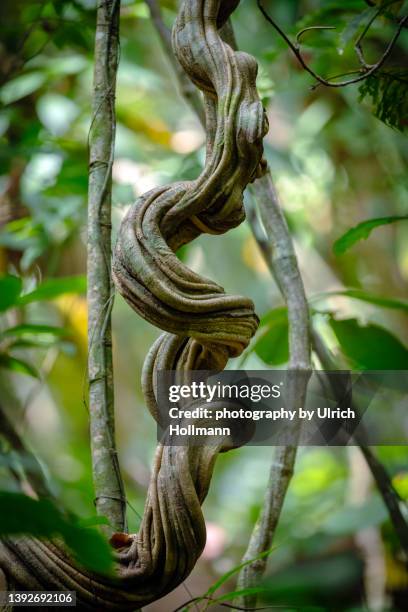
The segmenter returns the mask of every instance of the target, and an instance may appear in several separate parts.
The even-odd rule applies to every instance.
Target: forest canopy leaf
[[[268,365],[279,365],[288,361],[289,357],[288,334],[288,323],[287,310],[284,306],[270,311],[261,319],[261,326],[263,329],[263,333],[255,343],[253,349],[258,356]]]
[[[340,296],[355,299],[386,308],[401,310],[407,312],[408,312],[408,302],[394,298],[389,298],[371,294],[359,289],[348,289],[344,290],[327,292],[317,295],[316,299],[328,298],[332,296]]]
[[[251,595],[261,595],[269,593],[269,591],[267,588],[260,586],[250,587],[229,592],[222,595],[216,598],[210,605],[227,601],[232,601],[237,598],[246,596]]]
[[[343,51],[348,44],[354,37],[358,30],[363,26],[367,25],[370,21],[378,12],[378,7],[369,7],[362,12],[355,16],[348,22],[346,26],[340,34],[339,39],[339,52],[343,52]]]
[[[4,368],[14,372],[22,374],[31,376],[39,379],[40,375],[34,366],[24,360],[20,359],[4,353],[0,353],[0,368]]]
[[[46,75],[38,71],[35,71],[21,75],[7,82],[0,90],[0,101],[5,105],[10,104],[31,94],[40,88],[46,82]]]
[[[9,308],[15,305],[17,301],[21,291],[22,283],[21,279],[15,276],[11,275],[7,275],[0,278],[0,312],[3,312]]]
[[[363,326],[355,319],[337,320],[332,317],[330,320],[330,325],[335,334],[344,353],[353,365],[357,368],[364,370],[403,370],[408,369],[408,349],[394,336],[387,330],[375,324]]]
[[[0,333],[1,336],[6,337],[17,337],[37,335],[43,335],[66,336],[68,333],[66,329],[59,327],[46,325],[36,324],[22,324],[7,329]]]
[[[377,118],[390,127],[403,131],[407,124],[408,110],[408,71],[404,70],[389,70],[385,71],[378,71],[366,78],[359,87],[359,101],[362,102],[367,98],[371,99],[372,111]]]
[[[49,500],[44,499],[36,500],[19,493],[0,491],[0,536],[9,536],[25,534],[41,538],[62,537],[81,564],[93,571],[107,573],[111,570],[113,561],[110,547],[102,535],[93,529],[81,527],[76,521],[66,518],[58,508]]]
[[[206,592],[203,597],[203,598],[211,596],[230,578],[237,573],[243,568],[255,562],[255,561],[269,557],[276,547],[271,547],[271,548],[250,559],[245,561],[229,570],[222,575],[219,579],[214,582]]]
[[[333,249],[334,254],[338,256],[343,254],[357,242],[364,239],[367,239],[373,230],[377,227],[401,221],[408,219],[407,215],[403,216],[392,216],[370,219],[360,223],[349,230],[334,242]]]
[[[378,526],[386,520],[388,515],[385,507],[379,496],[374,496],[362,506],[344,507],[330,514],[328,518],[323,525],[323,531],[337,536],[355,533],[370,526]]]
[[[48,300],[52,300],[64,294],[71,293],[84,293],[86,290],[86,277],[83,275],[50,279],[39,285],[36,289],[29,293],[22,296],[18,302],[22,305],[37,301]]]

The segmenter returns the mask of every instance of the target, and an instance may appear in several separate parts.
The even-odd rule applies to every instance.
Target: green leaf
[[[387,520],[388,514],[386,509],[381,499],[377,496],[373,496],[369,501],[360,506],[351,506],[343,508],[330,514],[328,518],[325,522],[322,527],[325,532],[338,536],[355,533],[370,526],[377,526]]]
[[[207,597],[213,594],[230,578],[237,573],[243,568],[251,564],[255,561],[262,559],[269,556],[275,549],[275,547],[272,547],[256,556],[234,567],[230,570],[225,573],[208,589],[203,597]]]
[[[107,517],[103,516],[92,516],[90,517],[78,520],[78,525],[81,527],[90,527],[102,525],[110,526],[110,523]]]
[[[338,256],[345,252],[358,241],[368,238],[373,229],[380,226],[389,224],[400,221],[407,220],[408,216],[390,216],[388,217],[376,218],[365,221],[352,228],[334,242],[333,253]]]
[[[376,72],[364,80],[359,87],[359,102],[363,102],[367,98],[371,100],[371,106],[374,116],[387,125],[398,130],[403,131],[407,124],[408,108],[408,70],[402,70],[398,68],[376,71]]]
[[[7,275],[0,278],[0,312],[3,312],[17,303],[21,290],[22,286],[22,282],[20,278],[12,275]]]
[[[359,14],[355,16],[348,22],[346,26],[340,34],[339,41],[340,39],[339,52],[343,52],[345,48],[355,35],[360,27],[367,25],[372,18],[378,13],[378,7],[369,7]]]
[[[36,324],[22,324],[7,329],[0,333],[0,336],[7,337],[20,337],[30,335],[42,335],[67,336],[69,332],[65,329],[60,327]]]
[[[408,313],[408,302],[392,298],[388,298],[367,293],[365,291],[358,289],[348,289],[346,290],[326,292],[318,295],[315,299],[324,299],[333,296],[341,296],[359,300],[386,308],[402,310]]]
[[[287,362],[289,358],[288,335],[288,325],[287,310],[284,306],[273,310],[266,314],[261,320],[261,327],[264,328],[263,333],[254,344],[253,349],[258,356],[268,365],[278,365]]]
[[[374,324],[362,327],[356,319],[338,320],[331,318],[329,322],[339,342],[344,353],[353,365],[362,370],[403,370],[408,369],[408,350],[398,339],[385,329]]]
[[[56,278],[48,280],[41,284],[33,291],[22,296],[18,302],[22,305],[37,301],[48,300],[52,300],[63,294],[72,293],[78,294],[86,292],[86,278],[83,274],[77,276]]]
[[[47,335],[41,336],[35,336],[31,338],[25,338],[12,340],[8,346],[8,351],[11,351],[13,349],[20,349],[43,348],[48,348],[55,345],[58,339],[54,336]]]
[[[56,93],[45,93],[37,102],[37,112],[40,119],[43,124],[53,136],[61,136],[67,131],[73,121],[77,116],[79,112],[77,105],[67,97]]]
[[[76,520],[69,519],[49,500],[44,499],[36,500],[22,494],[0,491],[0,536],[13,536],[25,534],[40,538],[62,537],[72,551],[79,562],[90,570],[102,573],[107,573],[111,570],[113,561],[111,549],[108,543],[102,535],[92,529],[81,527]]]
[[[211,602],[209,606],[226,601],[231,601],[239,597],[243,597],[247,595],[256,595],[265,594],[269,593],[269,589],[259,586],[257,587],[250,587],[243,589],[236,590],[222,595],[222,596],[218,597]]]
[[[260,322],[260,328],[269,324],[274,323],[278,320],[285,318],[287,319],[287,306],[283,306],[271,310],[266,313],[261,317]]]
[[[264,585],[270,592],[263,599],[279,610],[294,611],[322,612],[324,610],[332,610],[332,601],[341,601],[344,594],[356,584],[356,576],[361,576],[361,562],[355,555],[338,551],[330,555],[323,556],[311,555],[302,562],[300,561],[294,565],[275,571],[271,577],[265,581]],[[318,535],[315,541],[319,541]]]
[[[20,359],[4,353],[0,353],[0,367],[19,373],[31,376],[38,379],[40,378],[38,371],[29,363],[25,361]]]
[[[7,82],[0,90],[0,101],[5,105],[9,104],[25,97],[31,94],[40,88],[46,82],[46,75],[41,72],[37,71],[21,75]]]
[[[91,570],[103,573],[108,573],[112,568],[112,555],[110,547],[107,541],[96,531],[90,528],[84,528],[72,525],[65,525],[61,532],[67,545],[71,548],[79,562]]]

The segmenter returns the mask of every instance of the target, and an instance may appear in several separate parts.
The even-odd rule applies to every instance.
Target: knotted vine
[[[246,185],[264,172],[262,140],[267,128],[266,118],[256,90],[257,65],[254,58],[243,52],[234,51],[222,38],[222,28],[240,0],[185,0],[173,30],[173,49],[180,63],[193,83],[204,93],[207,139],[205,167],[197,180],[176,183],[149,191],[132,206],[121,224],[113,265],[113,275],[117,289],[136,312],[151,323],[165,331],[153,345],[145,361],[142,378],[146,404],[157,421],[156,383],[158,370],[222,370],[230,357],[238,356],[246,347],[257,329],[258,322],[251,299],[227,295],[222,287],[187,268],[176,256],[177,249],[203,233],[221,234],[239,225],[244,220],[243,195]],[[30,537],[6,539],[0,545],[0,566],[13,588],[35,590],[76,590],[80,609],[115,610],[135,609],[163,596],[184,580],[193,568],[204,547],[206,535],[201,505],[206,497],[217,453],[230,447],[230,440],[221,439],[215,444],[200,446],[175,446],[160,444],[157,449],[141,527],[117,555],[116,578],[96,577],[74,564],[59,542],[39,541]]]

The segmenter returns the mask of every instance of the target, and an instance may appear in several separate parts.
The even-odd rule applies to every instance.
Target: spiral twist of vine
[[[258,322],[252,301],[244,297],[227,295],[222,287],[190,270],[175,255],[176,250],[202,233],[221,234],[240,224],[244,220],[243,195],[246,185],[264,172],[262,139],[267,129],[267,122],[256,88],[257,65],[254,58],[243,52],[234,51],[222,38],[223,27],[240,0],[186,0],[181,8],[173,32],[173,47],[179,61],[191,80],[204,94],[207,139],[205,167],[197,180],[180,182],[149,191],[132,206],[121,224],[113,265],[113,275],[117,289],[136,312],[151,323],[165,331],[153,345],[145,361],[142,378],[144,393],[149,410],[155,419],[159,419],[156,398],[156,379],[158,370],[222,370],[230,357],[238,356],[245,348],[256,331]],[[40,542],[33,538],[8,539],[0,543],[0,566],[12,584],[19,588],[56,590],[67,589],[76,591],[80,609],[125,610],[145,605],[169,592],[185,579],[193,568],[205,545],[206,532],[201,506],[207,493],[216,456],[230,444],[221,438],[216,444],[197,446],[158,445],[141,528],[126,548],[117,553],[117,577],[109,578],[92,576],[72,562],[57,542]]]

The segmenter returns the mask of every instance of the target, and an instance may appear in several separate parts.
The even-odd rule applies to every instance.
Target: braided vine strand
[[[200,276],[181,263],[175,254],[178,248],[204,233],[221,234],[239,225],[244,219],[243,192],[248,183],[264,172],[262,139],[268,126],[255,86],[257,66],[254,58],[242,52],[236,52],[222,39],[221,30],[240,0],[186,0],[181,8],[173,32],[173,46],[178,59],[192,81],[203,92],[206,112],[207,151],[204,169],[196,180],[181,182],[155,189],[145,194],[131,207],[120,228],[113,266],[114,279],[118,290],[135,311],[164,332],[151,348],[144,365],[142,380],[147,406],[155,419],[159,420],[156,398],[156,378],[159,370],[222,370],[230,357],[238,356],[248,344],[258,325],[252,301],[244,297],[226,295],[222,287]],[[29,537],[4,539],[0,544],[0,567],[13,587],[35,590],[76,590],[79,610],[130,610],[147,604],[172,590],[186,578],[193,568],[205,545],[206,532],[201,506],[207,494],[215,461],[219,452],[228,449],[228,440],[220,439],[214,444],[203,446],[184,446],[158,445],[141,527],[128,546],[117,553],[116,578],[95,577],[75,564],[59,542],[40,541]]]

